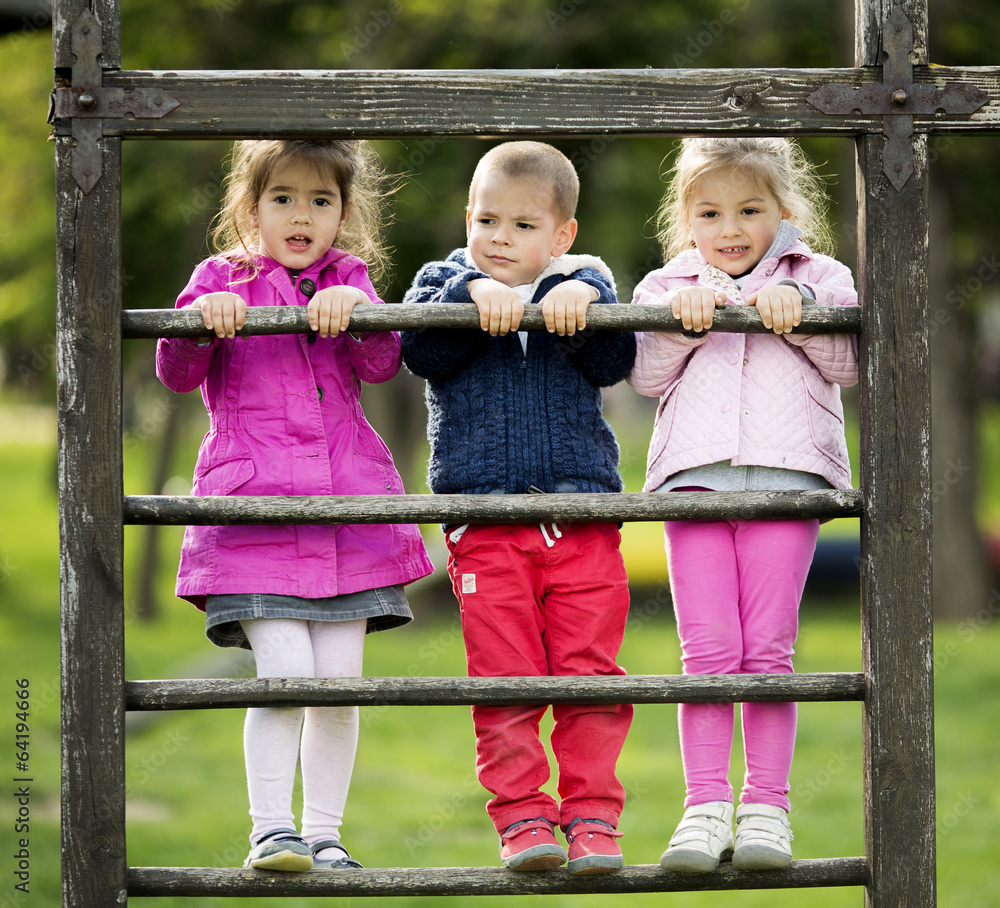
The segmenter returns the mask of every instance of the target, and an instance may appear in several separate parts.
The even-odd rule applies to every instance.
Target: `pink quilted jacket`
[[[690,338],[680,333],[650,332],[637,334],[637,356],[629,382],[642,395],[660,397],[648,454],[645,491],[652,491],[680,470],[721,461],[805,471],[823,476],[834,488],[850,488],[851,478],[839,386],[853,386],[858,380],[857,339],[854,335],[752,334],[710,332],[702,338]],[[831,258],[814,253],[797,241],[779,257],[762,259],[740,290],[728,275],[707,263],[695,250],[687,251],[648,276],[635,288],[634,304],[667,305],[671,291],[696,284],[724,290],[730,305],[745,305],[745,299],[765,287],[792,279],[812,290],[817,306],[857,305],[857,296],[849,268]]]

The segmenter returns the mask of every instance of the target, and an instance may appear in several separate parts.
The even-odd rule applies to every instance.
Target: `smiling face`
[[[732,276],[739,276],[753,269],[769,249],[778,231],[781,220],[790,216],[790,212],[782,207],[773,194],[738,170],[712,170],[699,178],[695,184],[688,209],[688,222],[695,245],[706,261]]]
[[[322,175],[311,163],[293,158],[276,165],[251,217],[251,224],[259,231],[259,252],[292,270],[302,270],[315,262],[331,248],[347,217],[348,211],[344,208],[339,187],[332,177]]]
[[[506,177],[493,171],[487,171],[477,178],[473,200],[467,212],[467,235],[470,252],[476,266],[492,278],[510,287],[532,283],[547,265],[552,257],[561,255],[569,249],[575,237],[577,226],[575,219],[564,219],[557,215],[554,192],[545,182],[533,177]]]

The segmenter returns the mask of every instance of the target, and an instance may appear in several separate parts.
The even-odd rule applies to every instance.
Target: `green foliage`
[[[0,36],[0,79],[9,95],[0,124],[0,158],[3,162],[3,177],[0,181],[0,302],[0,383],[6,370],[6,381],[15,387],[39,395],[52,393],[55,312],[54,283],[55,237],[54,186],[52,146],[46,143],[48,128],[45,122],[46,97],[50,88],[52,51],[48,33],[37,31]]]

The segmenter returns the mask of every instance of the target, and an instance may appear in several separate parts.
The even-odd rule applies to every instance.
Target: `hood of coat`
[[[613,274],[605,262],[599,257],[586,254],[571,254],[567,253],[561,256],[552,258],[548,264],[530,285],[533,295],[544,280],[553,276],[568,276],[586,268],[591,268],[599,272],[607,278],[616,294],[617,290]],[[470,252],[466,246],[460,253],[468,267],[477,270]],[[455,257],[454,252],[449,260]]]

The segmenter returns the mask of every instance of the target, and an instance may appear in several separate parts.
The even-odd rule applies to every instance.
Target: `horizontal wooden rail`
[[[432,327],[463,329],[480,329],[479,314],[474,304],[395,304],[359,307],[351,314],[350,329],[357,332],[381,330],[416,330]],[[122,330],[124,338],[181,337],[210,337],[213,333],[204,326],[200,312],[189,309],[164,309],[160,310],[125,310],[122,317]],[[623,331],[679,331],[683,328],[668,306],[592,306],[588,311],[588,329]],[[278,307],[251,307],[240,335],[302,333],[310,331],[305,307]],[[801,324],[792,331],[801,334],[859,333],[861,326],[861,313],[857,307],[828,307],[810,306],[804,310]],[[767,333],[755,307],[731,306],[716,312],[712,330],[724,332]],[[545,330],[543,317],[539,307],[528,307],[520,324],[523,330]]]
[[[278,496],[125,496],[123,504],[125,524],[198,525],[267,524],[498,523],[523,523],[589,521],[624,522],[681,519],[790,519],[856,517],[862,513],[863,499],[860,489],[841,490],[732,492],[621,493],[440,495]]]
[[[308,705],[339,706],[489,705],[587,703],[777,702],[784,701],[812,702],[864,700],[865,679],[862,673],[804,673],[798,674],[585,676],[561,677],[377,677],[340,679],[217,679],[130,681],[125,684],[126,709],[137,711]]]
[[[456,70],[198,71],[104,71],[103,89],[163,93],[180,103],[165,115],[155,107],[129,116],[103,117],[103,136],[196,138],[347,136],[363,138],[422,136],[521,136],[730,134],[785,135],[882,133],[884,117],[879,113],[824,114],[806,99],[830,83],[857,88],[882,81],[881,67],[811,69],[761,69]],[[989,102],[972,115],[940,113],[914,116],[913,131],[989,131],[1000,127],[1000,67],[914,67],[914,81],[942,88],[969,83],[987,94]],[[52,118],[56,135],[70,135],[82,85],[56,91]]]
[[[724,862],[714,873],[688,874],[665,871],[657,865],[629,865],[619,872],[604,875],[574,876],[564,869],[538,873],[515,873],[500,867],[418,868],[371,868],[333,872],[281,873],[235,869],[132,867],[128,869],[128,896],[228,897],[251,896],[293,897],[300,896],[358,897],[451,896],[594,894],[803,888],[868,885],[868,865],[864,857],[793,861],[784,871],[739,872]]]

